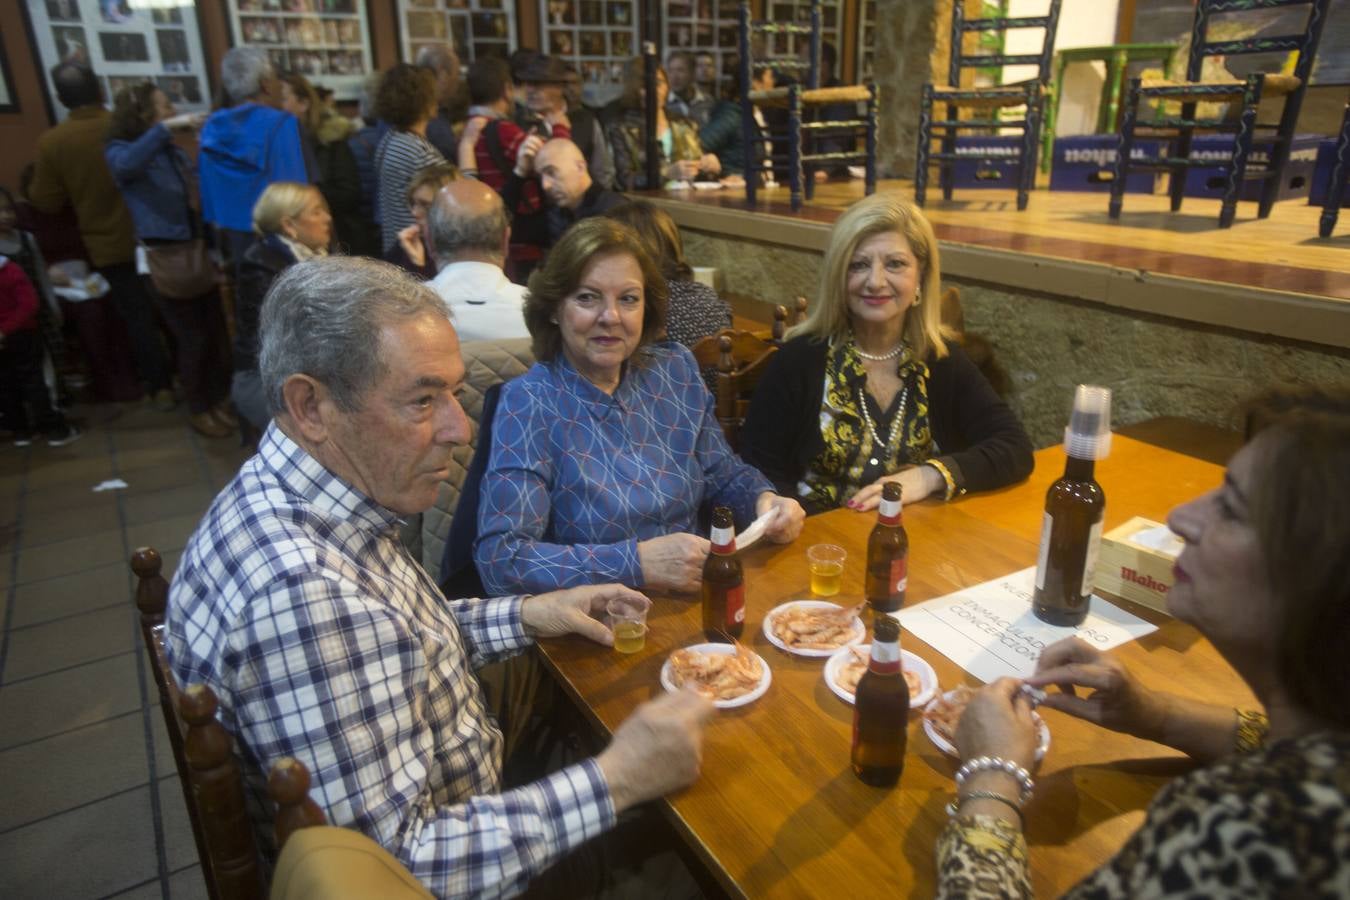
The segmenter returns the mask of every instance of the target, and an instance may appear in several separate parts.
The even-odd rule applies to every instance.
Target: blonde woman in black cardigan
[[[742,434],[743,456],[772,480],[782,495],[796,497],[810,514],[844,506],[865,512],[877,507],[884,482],[900,481],[906,504],[934,496],[948,499],[971,490],[989,490],[1024,479],[1033,468],[1032,446],[1020,422],[941,326],[938,299],[940,280],[938,247],[930,225],[916,206],[895,194],[876,194],[853,205],[837,220],[825,255],[819,295],[807,320],[790,332],[790,340],[774,357],[756,391]]]

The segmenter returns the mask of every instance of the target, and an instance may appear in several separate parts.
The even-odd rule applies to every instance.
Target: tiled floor
[[[207,440],[190,432],[184,412],[163,413],[140,407],[90,409],[85,438],[56,450],[39,443],[24,450],[0,443],[0,745],[0,898],[193,898],[206,896],[173,762],[139,637],[127,560],[133,548],[149,544],[162,552],[170,576],[187,537],[214,495],[247,456],[234,439]],[[92,487],[114,477],[127,481],[127,489],[94,493]]]

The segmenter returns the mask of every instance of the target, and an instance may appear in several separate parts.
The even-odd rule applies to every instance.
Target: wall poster
[[[265,47],[279,71],[301,73],[316,85],[331,89],[339,100],[359,100],[365,75],[373,69],[365,0],[227,0],[230,22],[235,45],[255,45]]]
[[[475,59],[492,56],[506,58],[517,48],[514,0],[397,0],[402,60],[413,62],[419,50],[428,43],[452,42],[465,67]]]
[[[48,92],[58,119],[63,119],[68,111],[58,102],[49,70],[61,62],[70,61],[91,67],[103,85],[108,105],[119,90],[145,80],[155,81],[181,111],[206,111],[211,100],[196,10],[191,0],[27,0],[27,11]]]

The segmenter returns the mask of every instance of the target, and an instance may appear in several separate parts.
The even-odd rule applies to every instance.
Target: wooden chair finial
[[[137,577],[137,583],[135,591],[135,601],[145,625],[152,626],[161,624],[167,606],[168,594],[168,583],[161,574],[162,566],[162,558],[156,550],[150,547],[140,547],[130,557],[130,567]]]
[[[322,810],[309,796],[310,775],[307,768],[293,757],[284,757],[273,766],[268,778],[268,794],[277,807],[275,822],[275,832],[278,848],[282,847],[297,829],[327,824]]]

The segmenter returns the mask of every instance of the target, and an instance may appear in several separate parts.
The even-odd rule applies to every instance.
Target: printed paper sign
[[[1108,650],[1157,630],[1156,626],[1125,611],[1094,594],[1091,598],[1089,615],[1079,628],[1051,626],[1037,618],[1031,610],[1035,571],[1034,566],[894,613],[904,629],[926,642],[985,683],[1006,676],[1021,678],[1030,676],[1043,649],[1063,639],[1076,636],[1099,650]]]

